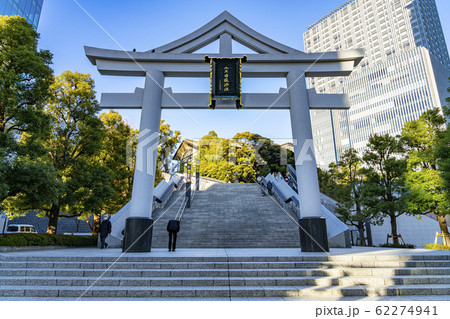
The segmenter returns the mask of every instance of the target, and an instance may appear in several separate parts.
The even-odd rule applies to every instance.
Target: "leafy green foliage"
[[[19,133],[24,131],[40,133],[48,128],[48,120],[42,111],[44,102],[48,96],[48,89],[52,82],[52,71],[49,66],[52,56],[49,51],[37,50],[37,41],[39,36],[29,23],[22,17],[16,16],[12,17],[0,16],[0,132],[5,133],[14,131]]]
[[[365,236],[365,222],[368,218],[371,223],[379,223],[380,214],[376,210],[368,209],[364,205],[365,195],[365,175],[366,171],[362,166],[362,161],[355,149],[350,149],[346,151],[338,164],[330,163],[330,170],[339,185],[334,192],[334,193],[340,200],[336,208],[336,212],[338,216],[344,223],[357,227],[360,235],[362,247],[366,245]]]
[[[166,124],[164,120],[161,120],[160,127],[160,139],[158,149],[158,167],[164,169],[164,172],[168,173],[169,169],[170,157],[176,145],[180,142],[181,138],[181,133],[178,131],[174,131],[170,129],[170,125]]]
[[[77,216],[88,215],[99,212],[104,208],[104,203],[114,195],[114,190],[112,186],[113,174],[110,169],[98,160],[105,135],[104,126],[102,122],[96,115],[100,108],[95,96],[94,82],[88,74],[67,71],[55,78],[55,82],[52,86],[52,95],[47,104],[45,110],[51,119],[52,129],[51,137],[45,140],[43,144],[46,148],[51,162],[57,173],[57,191],[53,200],[47,202],[42,209],[42,214],[49,218],[48,233],[55,233],[60,213],[67,215]]]
[[[111,110],[109,113],[104,113],[100,114],[100,119],[104,126],[104,136],[100,153],[97,160],[98,164],[109,168],[113,175],[112,182],[112,186],[114,190],[114,195],[105,202],[103,207],[103,211],[109,214],[113,214],[119,211],[131,198],[132,186],[134,171],[134,156],[137,146],[138,130],[133,129],[124,121],[119,113]]]
[[[249,183],[255,182],[255,178],[256,172],[264,176],[272,172],[277,172],[286,173],[286,163],[294,164],[294,158],[293,152],[283,149],[269,139],[249,132],[238,133],[231,139],[227,139],[219,138],[215,132],[211,131],[199,141],[200,175],[226,181],[234,182],[237,178],[240,182]]]
[[[450,250],[450,246],[446,245],[434,244],[426,244],[425,247],[426,249],[433,250]]]
[[[336,179],[336,175],[332,173],[332,170],[328,170],[324,169],[318,167],[317,169],[319,184],[320,192],[324,194],[337,201],[340,200],[339,196],[340,190],[340,186],[337,182]]]
[[[14,247],[29,246],[58,246],[81,247],[93,246],[97,245],[97,236],[84,236],[64,235],[42,234],[29,234],[10,234],[0,237],[0,246],[10,246]]]
[[[433,109],[422,114],[418,120],[407,122],[404,126],[402,133],[408,148],[407,169],[405,176],[406,184],[410,193],[408,200],[408,210],[414,214],[434,213],[438,219],[442,234],[448,234],[448,228],[446,223],[445,216],[450,213],[450,204],[444,181],[438,169],[439,159],[436,157],[438,146],[445,137],[445,119],[440,113],[440,109]],[[446,245],[450,244],[449,240],[446,238]]]
[[[368,149],[363,156],[363,160],[367,168],[365,172],[366,178],[364,190],[365,194],[363,203],[367,211],[374,215],[381,213],[385,216],[389,216],[391,224],[391,235],[397,235],[397,217],[406,212],[406,190],[404,184],[404,174],[406,170],[406,163],[403,157],[405,152],[403,145],[403,141],[398,137],[393,137],[389,135],[378,135],[376,134],[370,137],[367,145]],[[399,244],[397,236],[394,236],[394,244]]]
[[[244,144],[251,152],[254,158],[252,161],[254,170],[261,175],[265,176],[271,173],[276,173],[280,172],[284,177],[286,174],[286,168],[287,164],[295,165],[295,157],[293,152],[283,148],[269,139],[253,133],[247,132],[238,133],[232,138],[237,142]]]
[[[39,208],[43,201],[52,196],[55,185],[52,181],[56,175],[45,156],[45,151],[38,140],[49,135],[50,129],[49,118],[43,111],[44,104],[49,95],[49,88],[53,80],[52,71],[49,66],[52,56],[48,51],[37,51],[37,43],[39,36],[29,23],[22,17],[14,17],[0,16],[0,208],[10,214],[22,214],[29,209]]]
[[[436,157],[438,160],[438,168],[444,184],[445,193],[447,197],[448,202],[450,202],[450,129],[448,125],[445,131],[436,148]],[[444,107],[444,111],[448,121],[450,121],[450,107]],[[448,102],[450,106],[450,98],[447,98],[447,102]],[[448,90],[450,93],[450,88]]]

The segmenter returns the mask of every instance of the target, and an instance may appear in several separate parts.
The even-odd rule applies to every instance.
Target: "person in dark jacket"
[[[99,231],[101,243],[101,249],[105,248],[105,250],[108,246],[107,242],[106,244],[106,239],[107,237],[111,232],[112,225],[109,219],[109,216],[105,214],[103,217],[103,220],[100,225],[100,231]]]
[[[180,221],[178,220],[169,220],[168,224],[167,225],[167,229],[169,236],[169,241],[168,250],[171,251],[175,251],[176,247],[177,232],[178,233],[180,229]]]
[[[264,183],[264,181],[262,181],[260,185],[261,192],[262,196],[265,196],[266,194],[266,190],[265,192],[266,187]]]
[[[271,195],[272,195],[272,190],[273,186],[270,180],[267,184],[268,194]]]

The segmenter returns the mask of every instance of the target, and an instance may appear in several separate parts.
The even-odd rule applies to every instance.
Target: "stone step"
[[[342,263],[343,262],[362,262],[395,261],[415,261],[422,262],[446,261],[450,260],[450,255],[443,254],[404,255],[340,255],[328,256],[324,254],[297,256],[247,256],[244,250],[241,256],[203,256],[199,257],[193,256],[179,256],[175,255],[171,256],[131,256],[128,254],[121,256],[91,256],[87,257],[75,256],[42,256],[0,255],[0,265],[4,262],[81,262],[111,262],[123,263],[130,262],[136,263],[155,262],[165,263],[168,262],[172,263],[181,262],[239,262],[298,262],[307,261],[324,262],[329,261]],[[450,263],[446,265],[450,266]]]
[[[299,234],[298,227],[287,212],[286,212],[269,196],[262,197],[258,184],[216,184],[203,191],[197,191],[189,209],[186,210],[181,221],[181,228],[177,242],[178,248],[288,248],[299,247]],[[155,222],[153,232],[152,247],[159,248],[168,247],[168,237],[166,231],[167,220],[174,218],[178,207],[156,210],[153,215]]]
[[[256,269],[258,268],[250,269],[144,269],[140,270],[120,269],[43,269],[36,268],[32,269],[26,269],[6,268],[0,269],[0,276],[63,276],[96,277],[100,276],[105,277],[222,277],[226,276],[239,277],[268,277],[272,276],[279,277],[285,276],[289,277],[316,276],[377,276],[428,275],[450,275],[450,267],[436,267],[434,268],[364,268],[306,269]]]
[[[90,286],[71,286],[49,287],[21,286],[10,286],[5,289],[0,287],[0,297],[71,297],[75,298],[84,297],[198,297],[302,297],[353,296],[396,296],[419,295],[446,295],[450,294],[450,287],[447,285],[394,285],[387,287],[383,286],[379,287],[365,287],[361,286],[337,287],[284,286],[242,286],[228,287],[216,286],[212,287],[194,286],[152,287]]]
[[[185,286],[317,286],[321,287],[326,286],[343,286],[362,285],[366,286],[419,285],[441,285],[450,284],[450,276],[407,276],[385,277],[357,277],[353,278],[349,277],[338,278],[320,277],[178,277],[157,277],[153,278],[131,277],[122,278],[72,277],[40,277],[34,276],[0,277],[0,286],[9,286],[117,286]]]
[[[449,261],[442,261],[428,260],[426,261],[364,261],[360,262],[356,261],[327,262],[315,261],[259,262],[255,261],[249,262],[138,262],[88,262],[42,262],[38,261],[18,262],[0,262],[0,269],[12,269],[33,268],[52,269],[50,268],[71,269],[229,269],[275,269],[284,268],[288,269],[307,268],[325,269],[330,268],[393,268],[428,267],[432,268],[439,267],[450,267]]]

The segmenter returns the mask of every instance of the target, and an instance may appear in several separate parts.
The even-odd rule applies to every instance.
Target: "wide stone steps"
[[[299,247],[299,233],[296,218],[291,219],[291,213],[284,210],[269,196],[262,196],[258,184],[222,184],[218,183],[203,191],[197,191],[190,208],[185,210],[181,223],[181,227],[177,240],[177,248],[280,248]],[[178,209],[181,199],[170,208],[159,209],[153,213],[154,224],[152,246],[156,248],[167,247],[168,239],[166,228],[168,220],[174,218]]]
[[[444,276],[436,276],[429,275],[425,276],[396,276],[395,278],[385,277],[339,277],[335,278],[311,277],[219,277],[158,277],[154,278],[132,277],[123,278],[85,277],[81,279],[78,277],[60,276],[62,277],[48,276],[14,276],[14,278],[7,276],[0,277],[0,285],[11,286],[111,286],[205,286],[285,286],[293,285],[304,286],[341,286],[364,285],[376,286],[391,285],[422,285],[426,284],[441,285],[450,284],[450,275]]]
[[[369,296],[450,295],[450,256],[443,254],[429,254],[425,256],[369,256],[347,255],[329,257],[323,255],[319,256],[253,257],[249,256],[235,257],[149,257],[125,256],[121,258],[116,257],[22,256],[0,257],[0,299],[52,298],[56,300],[60,298],[84,299],[107,298],[222,298],[255,297],[316,297]]]
[[[54,276],[105,277],[180,277],[184,276],[191,277],[226,277],[229,275],[235,277],[263,277],[272,276],[276,277],[287,276],[331,276],[335,277],[340,276],[376,276],[417,275],[421,276],[428,275],[450,275],[450,268],[417,268],[413,269],[407,268],[378,269],[374,268],[359,269],[355,268],[348,268],[346,269],[322,269],[318,270],[302,269],[234,269],[226,270],[204,269],[200,270],[196,269],[146,270],[113,269],[105,270],[95,270],[87,269],[83,270],[77,269],[52,270],[46,269],[4,269],[0,270],[0,276]]]
[[[18,269],[25,268],[30,269],[41,268],[86,269],[248,269],[285,268],[289,269],[308,268],[317,268],[321,269],[326,268],[370,268],[417,267],[423,267],[432,268],[449,266],[449,261],[386,261],[364,262],[312,262],[296,261],[284,262],[175,262],[141,262],[137,263],[133,262],[116,262],[118,263],[104,262],[87,263],[77,262],[15,262],[1,262],[0,269]]]
[[[434,285],[431,287],[428,285],[396,285],[385,287],[386,286],[362,287],[357,286],[343,287],[321,287],[299,286],[241,286],[225,287],[183,286],[155,287],[95,286],[91,287],[79,286],[43,287],[29,286],[15,287],[0,290],[0,297],[73,297],[73,299],[95,297],[123,298],[130,297],[163,297],[169,298],[173,297],[194,298],[243,297],[324,297],[347,296],[396,296],[419,295],[446,295],[450,294],[450,287],[447,285]]]

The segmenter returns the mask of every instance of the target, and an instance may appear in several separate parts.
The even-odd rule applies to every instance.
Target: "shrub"
[[[394,244],[388,243],[390,244],[381,244],[380,247],[393,248],[415,248],[415,246],[411,244]]]
[[[435,250],[450,250],[450,246],[438,244],[426,244],[425,247],[426,249]]]
[[[3,237],[0,237],[0,246],[16,246],[14,247],[23,246],[63,246],[76,247],[95,246],[97,243],[97,236],[86,236],[64,235],[42,234],[35,234],[27,233],[25,234],[8,234]]]

